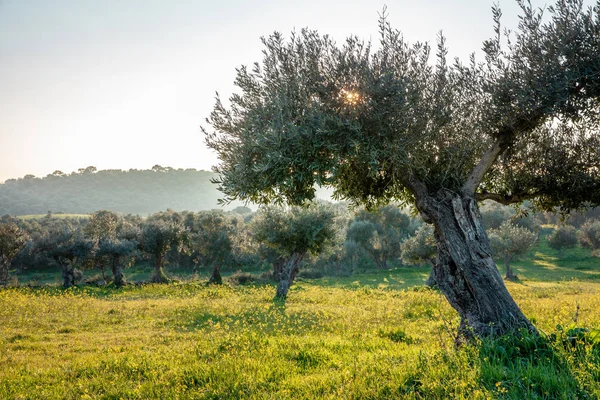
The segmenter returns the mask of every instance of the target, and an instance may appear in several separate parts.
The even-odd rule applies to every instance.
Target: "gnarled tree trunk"
[[[125,285],[124,276],[122,267],[121,263],[117,260],[116,259],[113,263],[112,267],[113,279],[114,285],[118,288],[119,288]]]
[[[518,280],[518,276],[514,273],[512,268],[510,264],[511,258],[509,254],[505,254],[504,258],[505,270],[506,274],[504,279],[514,281]]]
[[[436,283],[449,302],[458,312],[461,318],[459,333],[461,339],[468,339],[474,336],[481,337],[501,335],[510,331],[522,328],[535,332],[535,328],[523,314],[507,290],[492,257],[491,246],[483,225],[477,203],[473,197],[447,193],[436,197],[430,197],[420,201],[420,211],[425,210],[426,218],[435,225],[435,235],[438,246],[438,255],[433,268],[433,277]]]
[[[62,268],[63,286],[65,288],[69,288],[74,286],[75,285],[74,266],[69,263],[70,264],[63,264]]]
[[[155,264],[155,270],[150,280],[153,283],[165,283],[169,282],[169,280],[164,272],[163,267],[164,254],[158,254],[154,257],[156,257]]]
[[[1,261],[0,264],[0,285],[2,285],[6,286],[9,280],[9,266],[10,264],[3,261]]]
[[[213,270],[210,278],[207,284],[222,284],[222,277],[220,273],[220,266],[218,263],[214,263]]]
[[[281,271],[280,278],[277,288],[276,294],[276,298],[281,299],[285,299],[290,287],[294,280],[299,270],[299,265],[303,258],[304,254],[293,254],[286,264],[283,267]]]
[[[275,282],[279,282],[280,281],[283,269],[286,263],[284,258],[282,257],[276,260],[273,264],[273,273],[272,278]]]

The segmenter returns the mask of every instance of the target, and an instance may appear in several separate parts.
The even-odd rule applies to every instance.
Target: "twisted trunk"
[[[281,271],[280,278],[277,288],[276,294],[276,298],[281,299],[285,299],[290,287],[294,280],[299,270],[299,265],[303,258],[304,254],[293,254],[286,264],[283,267]]]
[[[0,285],[4,285],[5,287],[8,283],[9,279],[9,268],[10,262],[0,261]]]
[[[283,269],[286,263],[284,258],[278,258],[273,264],[273,274],[272,278],[275,282],[279,282],[280,281]]]
[[[512,267],[510,265],[511,257],[507,252],[504,256],[504,261],[506,274],[505,275],[505,279],[508,280],[514,281],[518,279],[518,275],[514,274]]]
[[[117,260],[113,260],[112,270],[114,281],[115,286],[119,288],[125,285],[124,276],[123,272],[122,271],[122,266],[120,262],[120,260],[116,259]]]
[[[208,284],[222,284],[222,277],[220,273],[220,265],[221,264],[215,263],[213,267],[213,270],[210,278],[208,282]]]
[[[163,265],[164,254],[156,254],[155,271],[152,277],[151,278],[151,282],[154,283],[167,283],[169,280],[164,272],[162,265]]]
[[[483,225],[475,197],[446,192],[435,197],[431,196],[419,199],[419,208],[424,217],[435,226],[435,235],[438,246],[438,255],[434,264],[432,277],[449,302],[458,312],[461,318],[458,337],[462,340],[476,337],[497,336],[522,328],[535,332],[535,329],[521,311],[508,292],[492,258],[491,246]]]
[[[63,285],[64,288],[69,288],[75,286],[74,266],[69,263],[62,265],[62,269]]]

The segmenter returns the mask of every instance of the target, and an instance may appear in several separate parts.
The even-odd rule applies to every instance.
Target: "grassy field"
[[[204,279],[165,285],[129,286],[119,290],[108,287],[82,287],[66,290],[55,287],[0,289],[0,399],[232,399],[243,398],[266,399],[383,399],[394,398],[419,399],[583,399],[600,397],[600,328],[600,261],[579,248],[566,252],[561,260],[543,241],[528,260],[514,264],[522,280],[507,285],[514,298],[542,333],[541,340],[526,335],[476,343],[456,349],[452,344],[459,319],[440,293],[421,286],[429,271],[425,268],[403,268],[361,274],[349,277],[300,280],[292,287],[287,304],[273,302],[274,286],[268,285],[206,287]]]

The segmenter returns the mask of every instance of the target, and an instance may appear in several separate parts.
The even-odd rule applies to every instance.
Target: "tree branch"
[[[485,175],[495,162],[498,157],[507,147],[502,137],[499,137],[494,143],[483,155],[479,162],[471,172],[467,180],[462,188],[462,195],[473,196],[478,186]]]
[[[429,192],[425,184],[420,180],[416,177],[412,171],[406,171],[408,172],[400,177],[402,184],[412,192],[415,197],[415,203],[416,207],[420,213],[424,221],[428,223],[432,221],[430,215],[431,211],[430,210],[429,198],[430,198]]]
[[[475,194],[478,201],[488,200],[492,200],[505,205],[509,205],[522,202],[536,197],[536,194],[530,193],[521,193],[510,195],[503,195],[495,193],[484,192]]]

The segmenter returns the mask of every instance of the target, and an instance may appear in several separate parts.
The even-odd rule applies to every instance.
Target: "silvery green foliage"
[[[548,243],[550,247],[561,252],[565,249],[569,248],[573,248],[578,244],[577,235],[577,230],[573,226],[567,225],[563,225],[557,227],[547,238]]]
[[[0,283],[6,284],[9,278],[9,268],[14,258],[24,249],[28,242],[29,236],[26,231],[20,228],[15,221],[8,221],[6,222],[0,222]]]
[[[437,248],[433,232],[433,227],[428,224],[422,224],[417,230],[414,235],[403,242],[401,246],[401,258],[404,263],[412,265],[432,264],[437,254]]]
[[[349,225],[346,232],[346,238],[345,243],[349,246],[348,250],[351,255],[354,251],[354,246],[357,245],[370,256],[379,268],[389,268],[388,263],[400,258],[400,245],[410,234],[410,220],[408,216],[401,211],[394,205],[389,205],[373,211],[362,210],[358,212],[354,219]]]
[[[298,207],[281,207],[271,206],[262,208],[251,222],[251,230],[254,240],[273,249],[283,257],[288,258],[294,255],[298,255],[302,257],[308,253],[317,255],[331,245],[336,236],[336,231],[333,224],[335,214],[331,208],[324,204],[314,204],[306,208]]]
[[[286,40],[279,32],[263,39],[264,57],[260,63],[238,69],[235,83],[239,89],[226,106],[217,94],[216,104],[208,122],[212,130],[205,130],[207,145],[218,153],[221,162],[216,168],[225,200],[245,199],[260,203],[281,202],[300,204],[314,196],[314,184],[333,186],[337,197],[368,205],[393,201],[415,204],[428,195],[444,190],[493,199],[506,204],[531,199],[542,209],[560,205],[565,210],[578,207],[584,200],[600,204],[600,140],[599,136],[600,58],[600,19],[597,8],[584,10],[581,0],[560,0],[543,12],[520,0],[522,13],[516,31],[503,33],[500,9],[493,7],[495,37],[484,43],[485,60],[447,61],[446,39],[440,34],[434,56],[428,43],[407,44],[401,33],[390,26],[383,12],[379,22],[380,42],[376,47],[352,36],[339,46],[328,37],[306,29]]]
[[[493,251],[496,258],[513,260],[523,256],[528,253],[537,242],[538,238],[537,234],[526,228],[514,225],[510,222],[506,221],[499,227],[488,232]]]
[[[584,223],[579,232],[578,238],[580,243],[582,247],[588,248],[592,251],[595,256],[600,256],[600,220],[589,220]]]

